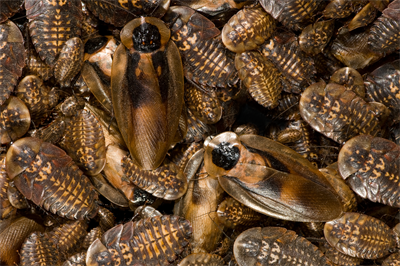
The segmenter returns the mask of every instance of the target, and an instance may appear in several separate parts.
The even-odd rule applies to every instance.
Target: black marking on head
[[[134,29],[132,34],[133,44],[134,49],[141,52],[151,52],[156,50],[160,48],[161,46],[161,35],[158,28],[156,26],[149,23],[143,23]]]
[[[222,168],[226,170],[229,170],[233,168],[237,163],[240,157],[240,152],[238,147],[232,145],[231,143],[227,142],[221,142],[216,148],[212,150],[212,162],[217,166]]]
[[[108,38],[104,36],[100,36],[98,37],[92,38],[88,40],[85,44],[84,49],[85,53],[92,54],[96,52],[106,45],[108,41]]]

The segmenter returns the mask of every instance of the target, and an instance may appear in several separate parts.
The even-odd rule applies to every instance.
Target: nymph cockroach
[[[385,223],[374,217],[359,213],[347,212],[341,217],[326,223],[324,229],[325,237],[329,244],[334,247],[339,251],[349,256],[367,259],[375,259],[383,257],[389,254],[396,246],[395,238],[391,229]]]
[[[1,45],[0,48],[0,106],[3,105],[13,91],[18,79],[22,74],[22,70],[25,64],[26,53],[24,46],[24,40],[21,32],[17,26],[13,22],[8,20],[0,24],[0,41]]]
[[[220,120],[222,115],[223,109],[219,100],[216,95],[215,91],[210,90],[208,91],[202,90],[198,88],[194,84],[186,83],[185,86],[185,104],[195,117],[199,119],[203,122],[207,124],[215,124]]]
[[[166,21],[172,24],[171,31],[171,38],[177,45],[181,54],[186,78],[191,81],[206,89],[231,87],[238,85],[238,77],[234,65],[234,60],[229,55],[228,51],[223,44],[221,38],[216,37],[221,33],[210,20],[190,8],[181,6],[171,7],[166,15]]]
[[[313,18],[316,11],[320,4],[320,2],[316,0],[286,0],[282,1],[278,0],[260,0],[260,3],[267,13],[269,13],[272,17],[276,19],[288,28],[296,30],[300,30],[306,26]]]
[[[79,37],[81,34],[81,30],[82,12],[81,1],[77,0],[61,1],[52,1],[48,0],[42,1],[30,0],[26,0],[25,5],[26,13],[29,20],[29,33],[36,50],[43,61],[44,60],[48,65],[53,66],[57,59],[57,57],[66,41],[74,37]]]
[[[282,227],[256,227],[247,230],[240,234],[235,241],[234,246],[234,254],[239,266],[250,266],[257,265],[268,266],[279,265],[284,266],[295,265],[326,266],[331,265],[321,251],[309,241],[303,237],[297,235],[294,231],[288,230]]]
[[[24,102],[15,96],[10,96],[0,107],[0,144],[4,144],[9,143],[16,140],[24,135],[28,130],[30,126],[31,121],[31,117],[28,109]]]
[[[375,136],[382,134],[382,128],[389,114],[389,110],[382,104],[378,103],[367,103],[355,93],[338,84],[330,83],[327,86],[323,80],[308,87],[301,96],[300,103],[300,112],[304,120],[307,122],[317,131],[341,144],[353,137],[359,134],[369,134]]]
[[[299,37],[299,45],[302,50],[303,51],[309,54],[318,54],[323,50],[330,40],[333,34],[334,30],[334,20],[329,20],[325,21],[320,21],[313,24],[308,25],[302,32]]]
[[[382,266],[396,266],[400,264],[400,252],[397,252],[389,256],[382,262]]]
[[[66,126],[66,133],[62,141],[61,146],[65,149],[69,156],[71,156],[77,164],[85,173],[85,174],[93,176],[99,174],[104,168],[106,161],[106,152],[105,139],[102,126],[97,118],[89,109],[86,108],[77,112],[77,113]]]
[[[185,137],[182,142],[185,143],[199,142],[204,140],[215,131],[215,128],[211,126],[213,125],[208,125],[204,123],[195,117],[189,109],[187,109],[187,121],[188,119],[187,125],[188,123],[187,133]]]
[[[82,41],[79,37],[75,37],[66,41],[61,49],[57,60],[54,66],[54,76],[57,80],[60,83],[61,87],[69,87],[73,78],[74,78],[81,69],[83,64],[84,54],[84,46]]]
[[[252,6],[250,7],[246,6],[238,12],[225,24],[221,34],[224,45],[230,50],[237,53],[241,53],[245,51],[254,50],[272,35],[276,27],[276,22],[270,15],[265,12],[261,6]]]
[[[304,86],[311,83],[313,76],[316,72],[312,58],[308,57],[300,48],[297,38],[293,33],[279,33],[260,46],[260,50],[264,56],[266,56],[286,78],[281,81],[288,84],[282,89],[288,92],[299,93],[304,90]]]
[[[112,265],[115,263],[122,265],[153,265],[155,266],[168,265],[176,259],[177,255],[182,252],[184,247],[188,245],[192,234],[191,226],[189,222],[180,217],[164,215],[140,220],[137,223],[129,222],[125,224],[120,224],[112,228],[105,233],[102,238],[94,241],[87,251],[86,266],[103,265]]]
[[[241,53],[237,53],[235,60],[235,66],[238,71],[238,74],[243,86],[245,86],[254,100],[261,105],[269,109],[273,109],[277,106],[281,91],[282,91],[281,74],[271,61],[263,56],[259,51],[248,51]]]
[[[81,247],[81,240],[86,236],[87,232],[88,225],[86,221],[76,220],[78,221],[68,221],[56,227],[52,231],[45,233],[49,236],[50,240],[54,245],[64,260],[73,254],[77,248]]]
[[[20,257],[18,253],[24,240],[33,232],[44,232],[44,227],[38,222],[32,219],[27,218],[22,216],[18,218],[11,217],[10,219],[4,220],[8,224],[2,224],[2,230],[0,233],[0,244],[2,248],[0,250],[0,264],[11,265],[15,263],[18,264],[20,260]]]
[[[14,181],[15,185],[26,198],[44,209],[60,216],[72,219],[77,219],[92,218],[96,215],[98,207],[96,201],[98,196],[94,188],[88,179],[68,155],[61,149],[56,146],[36,138],[28,137],[16,141],[9,149],[6,156],[6,167],[8,176]]]
[[[173,144],[184,102],[184,92],[183,71],[179,51],[176,46],[170,39],[170,31],[161,20],[151,17],[134,19],[121,30],[121,42],[114,54],[111,84],[114,113],[122,135],[133,159],[141,169],[152,170],[160,166],[169,148]]]
[[[343,179],[345,179],[354,192],[363,198],[367,198],[374,202],[378,202],[396,207],[400,207],[399,190],[399,185],[400,147],[393,142],[386,139],[364,135],[359,135],[347,141],[340,151],[338,161],[339,172]]]
[[[279,143],[257,135],[246,135],[238,136],[232,132],[225,132],[213,138],[205,147],[205,167],[208,174],[212,177],[217,177],[222,188],[235,199],[249,207],[264,214],[285,220],[300,221],[327,221],[339,217],[342,212],[342,204],[336,192],[317,169],[308,161],[293,150]]]
[[[132,160],[125,156],[122,160],[122,168],[126,177],[131,183],[156,197],[162,198],[168,200],[174,200],[183,196],[187,189],[187,184],[186,177],[180,169],[173,163],[165,160],[161,166],[154,170],[141,170]]]
[[[58,265],[60,261],[59,253],[60,253],[48,235],[38,232],[34,232],[26,238],[22,245],[20,253],[21,255],[21,266],[47,265]]]
[[[43,84],[43,80],[37,76],[31,75],[26,75],[20,82],[16,90],[17,96],[19,98],[25,103],[29,110],[31,117],[32,122],[38,125],[40,125],[46,117],[50,114],[51,110],[55,107],[58,102],[59,96],[57,92],[57,88],[51,88]]]
[[[46,81],[47,80],[54,76],[53,68],[48,65],[41,59],[32,44],[27,49],[26,69],[30,74],[35,75],[41,78]]]
[[[370,30],[368,38],[368,47],[374,51],[378,53],[386,55],[391,53],[397,49],[400,49],[399,41],[400,39],[400,0],[395,0],[387,6],[387,8],[382,11],[382,15],[376,20]]]
[[[391,110],[391,116],[396,124],[400,119],[400,60],[396,60],[385,64],[376,69],[367,75],[365,82],[366,91],[367,97],[373,101],[381,102]]]
[[[363,27],[369,24],[374,21],[375,18],[377,13],[377,10],[371,2],[367,4],[356,14],[356,15],[345,27],[341,28],[341,31],[351,31],[358,28]]]
[[[98,238],[99,238],[100,240],[104,233],[104,230],[99,226],[94,228],[88,233],[87,234],[82,241],[81,246],[83,249],[87,250],[92,243]]]
[[[260,222],[260,221],[264,216],[234,199],[229,197],[222,201],[219,205],[217,211],[218,221],[225,227],[234,229],[241,226],[249,226],[254,225]]]

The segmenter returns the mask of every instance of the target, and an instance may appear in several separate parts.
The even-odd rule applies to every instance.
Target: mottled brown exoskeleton
[[[217,211],[218,219],[220,223],[224,226],[228,228],[235,228],[239,226],[250,226],[259,223],[263,216],[258,213],[252,209],[230,197],[229,197],[219,204]]]
[[[369,24],[374,21],[375,18],[377,13],[377,10],[371,2],[367,4],[366,4],[355,16],[345,27],[340,30],[343,31],[351,31],[358,28],[363,27]]]
[[[98,196],[93,186],[88,179],[68,155],[61,149],[51,144],[36,138],[28,137],[16,141],[9,149],[6,156],[6,164],[7,173],[14,182],[16,186],[25,197],[44,209],[60,216],[70,219],[76,219],[93,218],[97,213],[98,208],[96,201]]]
[[[362,258],[358,258],[347,255],[340,252],[329,244],[328,242],[324,241],[323,245],[322,242],[319,247],[320,249],[324,254],[327,259],[336,265],[356,266],[361,264],[363,260]]]
[[[373,101],[381,102],[391,110],[391,116],[395,124],[400,121],[400,60],[396,60],[385,64],[376,69],[372,73],[368,74],[364,83],[365,83],[367,98]]]
[[[309,54],[318,54],[323,50],[330,40],[333,34],[334,30],[334,20],[328,20],[324,21],[320,21],[313,24],[308,25],[302,32],[299,36],[299,45],[302,50],[303,51]]]
[[[199,142],[204,140],[216,130],[211,126],[213,125],[208,125],[204,123],[195,117],[189,109],[187,109],[187,118],[188,120],[187,125],[188,123],[187,131],[186,135],[182,142],[185,143]]]
[[[168,8],[171,0],[141,0],[131,1],[109,0],[86,0],[85,3],[89,10],[100,19],[117,27],[121,27],[125,26],[128,22],[137,17],[149,15],[155,17],[162,17]]]
[[[304,90],[304,86],[311,83],[312,77],[316,72],[312,58],[308,57],[300,48],[297,38],[293,33],[279,33],[261,45],[260,50],[264,56],[268,58],[286,78],[281,81],[288,84],[282,89],[288,92],[299,93]]]
[[[21,266],[47,265],[58,265],[60,261],[59,252],[57,248],[48,235],[38,232],[34,232],[26,238],[21,248],[20,254],[21,258]]]
[[[314,0],[283,0],[285,1],[277,0],[260,0],[260,3],[267,13],[287,27],[294,30],[300,30],[305,27],[308,23],[312,21],[317,10],[320,4],[320,1]]]
[[[5,144],[16,140],[24,135],[28,130],[30,126],[31,121],[31,117],[28,109],[24,102],[15,96],[10,96],[0,107],[0,144]]]
[[[204,253],[196,253],[188,256],[183,259],[178,265],[179,266],[218,266],[225,265],[223,258],[218,255],[214,254]]]
[[[348,90],[343,86],[332,83],[326,85],[323,80],[308,87],[301,96],[300,103],[300,112],[304,120],[308,122],[315,130],[319,132],[341,144],[353,137],[359,134],[369,134],[375,136],[382,134],[382,129],[389,114],[389,110],[382,104],[378,103],[367,103],[353,92]]]
[[[180,170],[184,171],[185,168],[188,162],[192,157],[194,155],[200,150],[202,149],[203,145],[202,143],[193,142],[189,144],[179,144],[174,147],[169,153],[169,157],[171,161],[177,165]]]
[[[328,50],[329,50],[332,55],[341,62],[348,67],[356,69],[361,69],[379,60],[382,56],[375,52],[369,49],[368,44],[368,33],[364,31],[355,33],[349,32],[337,35],[333,40]]]
[[[58,251],[63,260],[67,259],[70,256],[81,246],[82,240],[85,236],[87,232],[88,225],[86,221],[76,220],[78,221],[68,221],[56,227],[51,231],[47,233],[50,240],[54,245]]]
[[[87,250],[92,243],[98,238],[101,239],[102,235],[104,234],[104,230],[99,226],[94,228],[93,228],[84,238],[81,242],[81,248]]]
[[[237,53],[241,53],[245,51],[254,50],[272,35],[276,27],[276,22],[270,15],[265,12],[261,6],[257,5],[258,6],[246,6],[238,12],[225,24],[221,34],[224,45],[230,50]]]
[[[32,122],[39,125],[44,121],[51,111],[56,105],[58,103],[59,95],[56,88],[51,88],[43,84],[43,80],[36,76],[32,75],[28,75],[23,78],[18,85],[17,90],[16,88],[17,97],[21,99],[27,106],[29,110],[31,117]]]
[[[353,190],[356,193],[363,198],[367,198],[374,202],[378,202],[395,207],[400,207],[399,190],[400,185],[399,180],[400,152],[400,147],[393,142],[386,139],[364,135],[360,135],[347,141],[340,151],[338,161],[338,165],[340,174],[346,181]]]
[[[122,168],[126,178],[136,186],[157,197],[169,200],[174,200],[184,195],[187,189],[187,184],[186,177],[180,169],[172,162],[169,163],[165,160],[161,166],[154,170],[141,170],[129,157],[124,157],[122,160]]]
[[[382,262],[382,266],[396,266],[400,265],[400,252],[397,252],[389,256]]]
[[[32,219],[24,217],[15,218],[11,217],[12,218],[2,221],[2,229],[0,233],[0,244],[2,248],[0,250],[0,263],[8,265],[18,264],[20,260],[20,257],[18,253],[24,240],[33,232],[44,232],[44,227],[38,222]]]
[[[367,259],[375,259],[383,257],[387,255],[396,247],[395,238],[390,227],[378,219],[367,215],[351,212],[347,212],[341,217],[326,223],[324,229],[324,235],[329,244],[334,247],[339,251],[349,256]]]
[[[171,38],[177,45],[180,51],[185,74],[187,79],[205,88],[223,88],[237,85],[238,81],[237,71],[234,66],[234,60],[229,55],[228,51],[223,44],[220,38],[215,38],[221,33],[210,20],[190,8],[181,6],[181,7],[170,7],[165,20],[172,24],[171,31]]]
[[[22,74],[22,70],[25,65],[26,52],[24,46],[24,40],[21,32],[17,26],[11,21],[8,20],[0,24],[0,106],[3,105],[13,91],[18,79]]]
[[[195,117],[199,119],[203,122],[207,124],[215,124],[220,120],[222,115],[223,109],[219,100],[215,92],[211,90],[206,91],[199,88],[193,84],[187,83],[185,85],[185,104]]]
[[[44,60],[48,65],[53,66],[57,59],[57,57],[66,41],[74,37],[79,37],[81,33],[82,10],[81,1],[77,0],[61,1],[54,1],[46,0],[42,1],[26,0],[25,5],[26,13],[29,20],[29,33],[36,50],[42,60]]]
[[[239,266],[246,266],[261,265],[266,266],[271,265],[276,265],[287,266],[295,264],[295,265],[326,266],[331,265],[321,251],[309,241],[303,237],[297,235],[294,231],[288,230],[282,227],[256,227],[247,230],[240,234],[235,241],[234,246],[234,254]]]
[[[28,73],[35,75],[41,78],[45,81],[50,79],[54,75],[53,70],[53,68],[48,65],[40,58],[33,45],[30,45],[27,49],[26,70],[27,68]]]
[[[368,37],[368,47],[372,50],[378,53],[386,55],[391,53],[396,50],[400,48],[399,40],[400,40],[400,0],[395,0],[387,6],[387,8],[382,11],[382,15],[376,20],[370,30]]]
[[[102,265],[109,265],[113,263],[119,263],[122,265],[138,264],[139,265],[168,265],[176,259],[177,255],[183,251],[183,248],[187,246],[192,235],[192,229],[190,223],[181,217],[164,215],[140,220],[136,223],[130,222],[118,225],[107,231],[101,239],[98,239],[88,248],[86,262],[87,266]]]
[[[62,265],[63,266],[86,266],[86,251],[78,253],[77,253],[68,258]]]
[[[269,109],[273,109],[277,106],[281,91],[282,91],[281,74],[271,61],[263,56],[259,51],[247,51],[236,55],[235,60],[235,66],[238,71],[238,74],[243,86],[245,86],[254,100],[261,105]]]
[[[115,221],[116,219],[114,215],[111,211],[104,207],[99,207],[98,214],[97,219],[98,217],[100,227],[105,231],[106,231],[115,226]]]
[[[85,108],[77,112],[77,113],[66,126],[64,138],[61,145],[74,160],[77,164],[85,173],[85,174],[93,176],[99,174],[104,168],[106,161],[106,150],[104,134],[101,124],[89,109]]]
[[[2,23],[15,14],[21,7],[24,1],[22,0],[4,0],[0,1],[0,23]]]
[[[365,89],[364,82],[362,77],[358,71],[352,68],[346,67],[344,67],[334,72],[330,78],[330,83],[335,83],[347,87],[345,88],[354,92],[360,97],[364,99],[365,97]]]
[[[300,95],[298,94],[282,92],[281,94],[281,98],[279,99],[278,104],[273,110],[266,112],[265,113],[266,116],[270,117],[275,120],[297,120],[301,118],[301,116],[299,110],[299,105]]]
[[[54,66],[54,76],[57,80],[60,83],[61,87],[69,87],[73,78],[74,78],[81,69],[83,64],[84,54],[84,46],[82,41],[79,37],[75,37],[66,41],[61,49],[57,60]]]
[[[6,172],[6,158],[4,154],[0,154],[0,220],[6,219],[7,218],[14,214],[15,214],[16,210],[12,205],[12,204],[8,198],[7,192],[8,190],[10,181]]]

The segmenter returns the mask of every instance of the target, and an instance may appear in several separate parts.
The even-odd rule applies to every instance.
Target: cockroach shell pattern
[[[2,105],[9,97],[14,88],[17,83],[18,78],[22,75],[22,70],[25,64],[26,53],[24,47],[24,40],[22,34],[17,26],[11,21],[7,21],[0,24],[0,105]]]
[[[255,135],[243,135],[239,137],[232,132],[226,132],[214,137],[205,147],[205,166],[208,173],[212,176],[217,176],[224,190],[238,201],[259,212],[276,218],[295,221],[326,221],[337,218],[341,215],[343,207],[337,194],[331,186],[317,169],[307,160],[290,148],[269,139]]]
[[[149,17],[141,17],[130,22],[122,29],[121,34],[122,43],[115,52],[113,61],[111,82],[114,113],[122,135],[128,147],[133,158],[141,168],[149,170],[157,168],[163,160],[175,137],[184,100],[184,93],[183,70],[179,52],[176,46],[170,39],[170,32],[163,22],[155,18]]]
[[[96,205],[97,196],[95,189],[88,179],[68,155],[61,149],[54,145],[32,137],[28,137],[17,140],[8,150],[6,157],[6,168],[8,176],[14,181],[15,185],[25,197],[44,209],[60,216],[70,219],[76,219],[93,218],[97,213],[98,206]]]
[[[339,172],[353,190],[356,193],[363,198],[367,198],[374,202],[378,202],[395,207],[400,207],[399,190],[400,185],[399,180],[400,147],[393,142],[384,138],[374,137],[367,135],[359,135],[347,141],[340,151],[338,159]]]

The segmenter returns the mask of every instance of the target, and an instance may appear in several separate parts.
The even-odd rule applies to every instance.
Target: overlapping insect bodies
[[[24,40],[22,34],[16,25],[11,21],[8,20],[0,24],[0,106],[3,105],[13,91],[18,79],[22,74],[22,70],[25,64],[26,53],[24,47]]]
[[[162,162],[169,148],[174,142],[179,123],[179,118],[183,108],[184,96],[183,70],[178,49],[170,39],[170,31],[161,20],[151,17],[141,17],[130,22],[121,30],[121,39],[122,43],[115,52],[113,60],[111,85],[114,113],[122,135],[134,161],[143,169],[151,170],[157,168]]]
[[[394,123],[400,122],[400,60],[396,60],[392,62],[387,63],[368,74],[366,78],[365,83],[366,92],[368,99],[382,103],[391,110],[391,118],[393,118]]]
[[[334,247],[339,251],[347,255],[354,257],[370,259],[375,259],[383,257],[389,254],[396,246],[396,240],[395,235],[388,225],[374,217],[357,213],[349,212],[337,219],[330,221],[325,224],[324,231],[325,237],[329,244]]]
[[[382,15],[376,20],[370,30],[370,33],[368,37],[368,47],[372,50],[378,53],[383,54],[389,54],[396,50],[400,48],[399,42],[400,36],[400,0],[395,0],[387,6],[387,8],[382,11]]]
[[[227,51],[220,38],[215,38],[221,33],[210,20],[190,8],[181,6],[182,7],[171,7],[166,15],[166,19],[169,23],[173,23],[171,30],[171,38],[177,45],[180,50],[186,78],[191,81],[206,89],[217,88],[222,88],[236,86],[238,82],[238,78],[233,59],[227,55]]]
[[[52,66],[55,62],[65,42],[71,38],[80,36],[81,32],[82,11],[80,0],[60,1],[43,1],[27,0],[25,3],[25,7],[29,21],[29,27],[30,35],[37,51],[40,56],[47,64]]]
[[[25,197],[46,210],[63,217],[71,219],[77,219],[92,218],[96,215],[98,207],[96,203],[97,197],[97,193],[86,176],[85,177],[78,167],[66,153],[61,149],[49,143],[43,142],[36,138],[23,138],[13,143],[6,155],[7,168],[7,173],[14,182],[16,186]]]
[[[170,0],[142,0],[130,1],[108,0],[107,1],[101,0],[85,0],[86,5],[90,11],[100,19],[117,27],[121,27],[125,26],[128,22],[137,17],[142,16],[146,14],[155,17],[162,17],[168,8],[170,4]]]
[[[180,217],[164,215],[143,219],[137,222],[130,222],[118,225],[112,228],[105,233],[101,239],[97,239],[88,249],[86,261],[86,266],[103,265],[109,265],[114,262],[123,265],[170,265],[188,244],[192,234],[191,226],[189,222]]]
[[[386,139],[364,135],[360,135],[349,140],[342,148],[338,157],[340,175],[346,180],[355,193],[364,198],[367,198],[374,202],[379,202],[396,207],[400,207],[399,192],[399,177],[400,147],[393,142]]]
[[[23,0],[16,0],[14,1],[0,1],[0,23],[2,23],[15,14],[20,9],[22,4],[23,4]]]
[[[323,80],[308,87],[301,96],[300,103],[300,112],[304,120],[308,122],[315,130],[332,139],[339,143],[343,143],[349,139],[359,134],[369,134],[375,136],[382,134],[382,128],[389,114],[389,110],[382,104],[378,103],[367,103],[355,93],[346,89],[345,87],[337,84],[329,83],[327,86]]]
[[[292,265],[305,265],[326,266],[331,265],[323,254],[319,249],[306,239],[297,235],[294,231],[288,230],[282,227],[256,227],[247,230],[240,234],[236,239],[234,245],[234,252],[236,260],[240,266],[247,266],[260,265],[264,266],[281,265],[287,266]]]
[[[342,212],[342,204],[335,191],[316,168],[299,154],[283,145],[263,137],[255,135],[244,135],[239,137],[231,132],[225,132],[212,139],[205,148],[205,166],[208,173],[212,176],[217,176],[220,184],[227,193],[240,202],[263,214],[286,220],[299,221],[327,221],[339,217]]]

